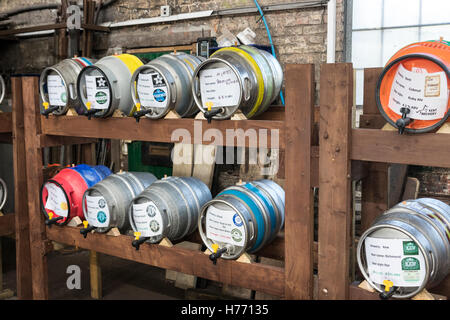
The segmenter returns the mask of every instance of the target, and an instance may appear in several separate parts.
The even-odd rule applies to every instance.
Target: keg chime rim
[[[393,127],[397,128],[396,124],[387,114],[381,101],[381,97],[380,93],[382,84],[386,74],[392,70],[392,68],[398,65],[405,60],[417,58],[424,59],[432,62],[442,69],[445,73],[447,77],[448,81],[450,81],[450,70],[445,63],[438,58],[430,54],[418,53],[410,53],[402,56],[390,62],[383,70],[378,79],[375,92],[375,98],[376,104],[380,112],[387,122],[393,126]],[[433,125],[425,128],[419,129],[414,129],[405,127],[405,132],[412,133],[423,133],[431,131],[438,128],[444,124],[450,116],[449,100],[447,103],[447,109],[446,113],[442,119],[437,122]],[[449,86],[450,82],[446,85]]]
[[[381,293],[383,290],[379,288],[377,284],[372,281],[366,271],[367,266],[367,262],[363,263],[361,254],[365,240],[371,234],[376,231],[380,229],[393,229],[402,233],[409,237],[413,241],[415,242],[424,257],[425,267],[425,277],[420,286],[418,287],[410,287],[413,288],[417,288],[417,289],[407,294],[400,295],[396,294],[393,295],[394,298],[409,298],[414,296],[418,293],[425,288],[429,280],[431,267],[429,263],[428,259],[426,259],[426,252],[427,252],[423,246],[414,235],[400,227],[394,225],[386,224],[378,224],[372,226],[366,230],[360,238],[358,242],[357,251],[357,260],[359,268],[363,276],[368,283],[376,290]]]

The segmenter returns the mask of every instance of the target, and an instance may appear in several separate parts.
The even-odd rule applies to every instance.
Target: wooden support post
[[[101,269],[98,257],[98,253],[94,251],[90,251],[90,275],[91,293],[91,297],[95,299],[101,299],[102,295],[102,284]],[[92,144],[86,144],[82,145],[82,151],[83,155],[84,163],[90,165],[96,165],[95,148],[95,144],[91,143]]]
[[[314,229],[313,190],[311,186],[311,147],[313,127],[314,105],[314,65],[286,65],[286,84],[287,100],[285,115],[286,136],[285,141],[286,148],[285,161],[285,189],[286,193],[285,232],[285,299],[312,299],[313,295],[313,241]]]
[[[101,269],[99,265],[99,255],[98,253],[94,251],[90,251],[90,277],[91,293],[91,297],[95,299],[101,299],[102,297],[102,284]]]
[[[33,299],[48,299],[48,280],[47,259],[46,255],[47,249],[47,245],[46,232],[43,215],[40,211],[39,189],[43,182],[42,161],[42,155],[41,150],[37,147],[40,145],[39,134],[41,130],[40,124],[38,86],[38,77],[22,77],[23,108],[25,131],[25,157],[27,177],[28,204],[29,216],[30,237],[32,276]],[[21,194],[25,190],[20,190]]]
[[[368,175],[362,180],[361,221],[361,233],[371,226],[375,218],[387,210],[389,185],[388,180],[388,169],[389,165],[386,163],[374,163],[372,162],[368,164]],[[374,95],[377,81],[382,71],[382,68],[369,68],[364,70],[364,101],[362,121],[360,121],[360,128],[380,129],[386,125],[386,121],[381,115],[375,102]]]
[[[22,95],[22,77],[11,77],[12,87],[12,104],[13,148],[14,167],[15,209],[16,261],[17,297],[22,300],[28,300],[32,299],[31,261],[30,254],[30,235],[28,205],[26,167],[25,137],[24,126],[24,111]]]
[[[322,67],[320,87],[320,144],[319,199],[319,257],[318,264],[319,286],[319,299],[348,299],[349,295],[350,248],[351,244],[351,163],[350,159],[351,115],[353,96],[353,69],[352,64],[324,64]]]

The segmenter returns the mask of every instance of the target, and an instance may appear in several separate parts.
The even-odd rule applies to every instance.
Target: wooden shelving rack
[[[317,172],[312,173],[312,162],[317,156],[317,148],[312,146],[312,140],[314,109],[314,65],[287,65],[286,82],[287,104],[285,108],[269,112],[263,117],[277,120],[214,121],[210,124],[203,120],[183,119],[166,119],[154,121],[144,118],[138,124],[131,118],[87,119],[83,117],[50,117],[46,119],[39,115],[38,79],[34,77],[22,77],[23,107],[25,118],[25,158],[28,183],[28,201],[30,232],[33,291],[33,299],[48,299],[47,253],[51,250],[51,240],[110,255],[158,267],[185,273],[290,299],[313,299],[313,265],[315,245],[313,239],[313,175],[317,181]],[[211,128],[219,129],[224,135],[227,129],[267,129],[270,141],[271,130],[278,130],[281,149],[285,150],[284,166],[286,199],[286,217],[284,238],[278,239],[272,247],[274,251],[273,255],[284,256],[285,264],[283,268],[254,263],[250,264],[220,259],[214,266],[206,254],[174,247],[170,248],[157,245],[143,244],[138,252],[131,245],[132,237],[125,235],[115,237],[94,233],[84,239],[76,227],[45,227],[39,204],[39,189],[43,181],[41,148],[50,145],[81,143],[79,139],[103,138],[163,142],[170,142],[173,130],[183,128],[194,134],[194,125],[201,124],[204,130]],[[192,143],[197,144],[210,144],[210,141],[204,141],[202,137]]]
[[[4,113],[0,112],[0,143],[12,143],[12,112]],[[0,236],[4,236],[9,235],[14,233],[15,223],[13,214],[8,214],[4,215],[0,215]]]
[[[330,64],[322,66],[320,91],[319,176],[319,245],[318,257],[319,299],[378,299],[378,294],[370,293],[353,285],[349,285],[350,246],[356,240],[352,238],[351,225],[352,218],[350,185],[351,187],[352,166],[362,168],[361,164],[367,164],[365,172],[359,173],[367,187],[363,191],[362,210],[363,232],[377,216],[387,209],[383,192],[387,192],[387,185],[380,185],[380,180],[387,181],[378,170],[371,171],[368,166],[383,163],[392,163],[450,168],[450,134],[444,133],[406,134],[400,135],[395,131],[387,131],[381,130],[385,123],[378,111],[374,98],[375,94],[376,82],[382,70],[378,68],[365,70],[363,115],[360,119],[360,126],[365,128],[352,129],[353,83],[353,70],[351,64]],[[436,288],[431,291],[450,298],[450,275]],[[335,78],[342,76],[342,81],[336,84]]]
[[[32,299],[31,266],[29,257],[30,249],[28,219],[28,209],[26,201],[26,193],[22,192],[26,189],[26,176],[24,168],[19,162],[24,162],[25,154],[23,136],[23,112],[19,109],[13,109],[13,112],[0,113],[0,142],[3,143],[13,144],[14,177],[15,213],[10,213],[0,216],[0,236],[9,236],[14,235],[16,242],[16,263],[17,295],[20,299]],[[13,103],[20,106],[22,94],[20,85],[16,80],[16,78],[12,77],[12,82],[13,90],[17,93],[12,97]],[[9,191],[9,196],[13,193]]]

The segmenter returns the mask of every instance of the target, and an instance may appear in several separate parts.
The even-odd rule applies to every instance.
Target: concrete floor
[[[108,300],[122,299],[129,300],[157,300],[185,299],[186,291],[175,287],[170,283],[165,281],[165,270],[105,255],[100,255],[100,262],[102,269],[102,273],[103,299]],[[56,300],[64,299],[65,300],[90,300],[89,251],[74,251],[70,249],[59,252],[53,252],[48,255],[49,298]],[[3,285],[4,289],[8,288],[15,291],[16,285],[16,275],[14,265],[4,256],[4,264]],[[67,278],[71,275],[66,273],[67,267],[71,265],[78,265],[81,270],[81,289],[77,289],[69,290],[66,284]]]

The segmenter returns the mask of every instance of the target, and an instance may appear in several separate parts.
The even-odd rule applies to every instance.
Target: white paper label
[[[383,280],[389,280],[393,282],[394,286],[411,287],[417,287],[421,285],[425,278],[425,265],[424,258],[419,248],[414,241],[406,239],[391,239],[367,237],[365,241],[366,258],[369,277],[374,283],[383,284]]]
[[[148,237],[159,236],[163,234],[164,227],[162,218],[161,214],[156,205],[152,202],[146,202],[148,203],[137,204],[133,204],[133,216],[137,231],[141,233],[141,237]]]
[[[47,88],[48,92],[49,104],[52,106],[65,106],[67,103],[67,94],[66,89],[64,83],[62,79],[59,75],[49,75],[47,78]]]
[[[389,104],[389,108],[393,110],[397,114],[401,115],[401,108],[408,108],[410,112],[407,117],[420,120],[432,120],[441,119],[447,113],[448,97],[447,78],[445,72],[427,73],[425,69],[415,68],[413,72],[407,70],[400,64],[393,82],[390,94]]]
[[[105,200],[103,196],[86,196],[85,199],[86,199],[87,215],[87,220],[91,226],[98,227],[109,227],[109,223],[110,219],[109,209]]]
[[[207,211],[206,216],[206,228],[207,238],[221,243],[225,243],[240,246],[244,246],[246,239],[246,235],[245,230],[242,219],[240,217],[236,212],[232,211],[227,211],[218,209],[214,206],[210,206]]]
[[[48,191],[48,195],[45,207],[48,211],[52,211],[55,214],[59,216],[66,217],[68,216],[68,205],[67,200],[63,191],[61,188],[53,183],[47,182],[43,187]]]
[[[224,107],[237,105],[239,102],[240,91],[241,91],[238,79],[234,72],[228,67],[223,68],[207,69],[200,71],[200,88],[203,108],[208,109],[209,105],[212,108]]]
[[[143,107],[166,108],[168,104],[167,94],[168,88],[164,80],[158,72],[144,74],[144,73],[139,74],[137,85],[137,92],[140,102]]]
[[[87,101],[91,103],[91,107],[95,109],[108,109],[110,101],[110,94],[107,80],[101,76],[85,76],[86,85]]]

